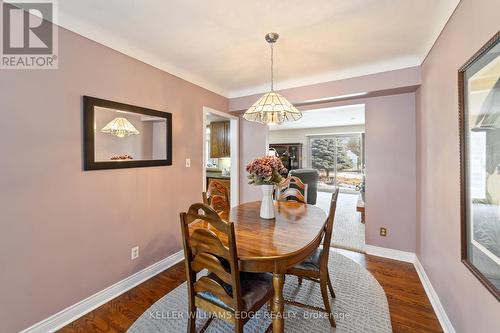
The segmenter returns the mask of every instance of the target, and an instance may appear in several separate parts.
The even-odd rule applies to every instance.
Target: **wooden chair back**
[[[278,185],[276,200],[281,201],[288,201],[292,200],[304,203],[307,203],[307,193],[308,185],[302,182],[301,179],[295,176],[288,176],[282,183]]]
[[[223,183],[217,181],[211,180],[208,186],[207,191],[202,193],[203,201],[204,204],[208,205],[214,209],[217,213],[224,212],[229,212],[230,207],[230,203],[228,189]]]
[[[330,209],[325,226],[324,236],[323,243],[323,249],[320,260],[320,266],[327,266],[329,257],[331,241],[332,237],[334,222],[335,215],[338,198],[339,190],[337,187],[332,196],[330,204]]]
[[[217,297],[232,308],[238,310],[242,308],[242,303],[240,285],[240,276],[237,261],[236,240],[233,222],[226,222],[221,219],[215,210],[207,205],[201,203],[197,203],[190,206],[188,212],[180,215],[187,276],[188,293],[190,298],[190,302],[194,302],[196,294],[204,291],[209,292]],[[220,282],[207,276],[203,276],[196,280],[196,273],[205,270],[214,274],[219,279],[232,287],[232,296],[228,294]],[[209,228],[197,229],[189,234],[189,224],[197,220],[202,220],[206,222],[218,232],[216,233]],[[219,236],[227,238],[227,247],[223,242]],[[212,308],[203,310],[210,312],[214,312]]]

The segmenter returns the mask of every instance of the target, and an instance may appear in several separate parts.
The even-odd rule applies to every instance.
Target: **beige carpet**
[[[343,193],[341,192],[338,199],[335,219],[334,224],[332,243],[332,247],[340,248],[358,252],[365,253],[365,225],[360,222],[360,213],[356,212],[356,206],[358,198],[358,194]],[[328,213],[332,193],[322,192],[318,192],[317,202],[316,206],[320,207]]]

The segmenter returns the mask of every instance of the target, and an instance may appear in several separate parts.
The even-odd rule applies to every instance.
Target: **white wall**
[[[309,167],[309,160],[308,135],[326,135],[330,134],[353,133],[365,132],[365,125],[353,125],[351,126],[341,126],[327,127],[303,129],[275,130],[269,132],[269,144],[290,143],[302,143],[302,167],[305,168]]]
[[[166,123],[164,122],[153,122],[153,144],[152,159],[166,159],[166,142],[165,138],[167,134]]]

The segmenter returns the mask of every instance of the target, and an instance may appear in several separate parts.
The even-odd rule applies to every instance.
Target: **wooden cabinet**
[[[284,165],[289,171],[294,169],[298,169],[302,168],[302,143],[284,143],[282,144],[270,144],[268,148],[273,148],[276,152],[278,157],[280,158]]]
[[[223,121],[221,122],[214,122],[210,123],[210,158],[230,157],[230,121]]]

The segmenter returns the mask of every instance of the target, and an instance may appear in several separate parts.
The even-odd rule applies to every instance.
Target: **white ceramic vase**
[[[274,185],[260,185],[262,192],[263,195],[260,210],[260,217],[263,219],[273,219],[275,218],[274,209],[273,196],[272,198],[273,193]]]

